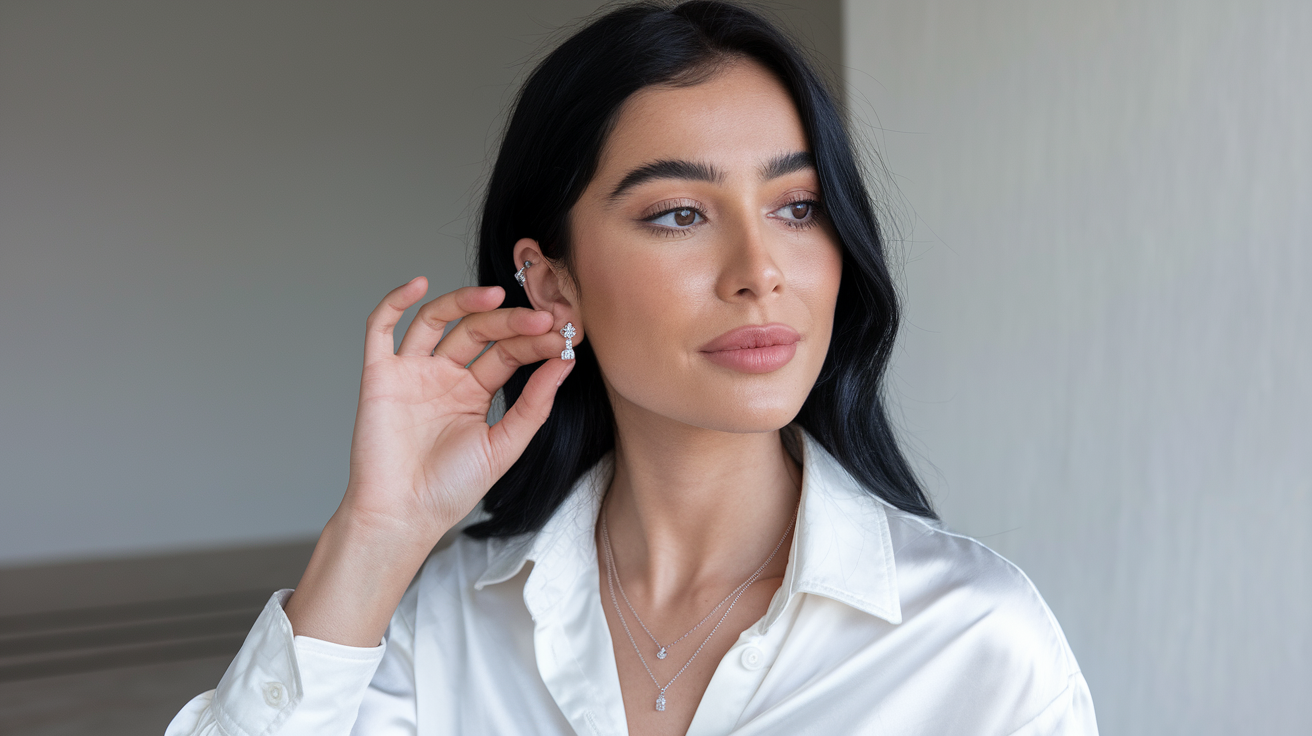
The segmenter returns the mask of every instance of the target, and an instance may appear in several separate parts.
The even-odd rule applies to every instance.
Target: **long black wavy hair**
[[[849,138],[831,93],[795,44],[761,15],[739,5],[703,0],[673,6],[644,2],[623,6],[592,21],[552,51],[535,69],[519,93],[488,184],[479,232],[478,273],[480,285],[501,285],[508,294],[504,306],[531,306],[513,277],[512,245],[522,237],[534,238],[547,258],[570,265],[569,213],[595,173],[601,149],[622,104],[636,91],[655,84],[695,84],[728,59],[751,58],[773,72],[791,93],[815,159],[825,211],[838,235],[844,257],[830,348],[818,379],[795,420],[871,492],[900,509],[933,519],[936,515],[899,447],[883,405],[883,380],[899,324],[899,306],[885,258],[883,238]],[[565,498],[578,477],[614,447],[614,419],[595,354],[587,341],[575,348],[576,366],[556,395],[551,413],[519,459],[486,495],[482,507],[490,517],[463,530],[474,538],[507,536],[540,529]],[[507,407],[517,400],[536,364],[520,368],[503,388]]]

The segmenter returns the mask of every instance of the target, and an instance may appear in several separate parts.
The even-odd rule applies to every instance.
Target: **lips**
[[[765,325],[748,325],[726,332],[700,348],[701,353],[714,363],[736,370],[749,373],[764,373],[776,370],[789,362],[795,354],[800,335],[792,328],[783,324],[776,323]]]

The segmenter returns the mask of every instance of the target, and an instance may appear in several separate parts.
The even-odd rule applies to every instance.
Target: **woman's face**
[[[754,61],[732,63],[702,83],[687,87],[651,87],[637,93],[625,103],[600,158],[598,171],[569,216],[576,289],[569,295],[581,339],[591,341],[618,417],[653,414],[697,427],[734,432],[771,431],[791,422],[813,387],[827,353],[841,273],[841,252],[833,229],[821,214],[819,182],[799,115],[784,86]]]

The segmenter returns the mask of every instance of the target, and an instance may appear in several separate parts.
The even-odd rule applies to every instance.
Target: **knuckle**
[[[475,296],[478,287],[463,287],[452,292],[453,301],[462,309],[468,309],[468,303],[471,297]]]
[[[530,401],[522,397],[518,403],[519,411],[524,420],[533,425],[540,425],[546,421],[548,412],[543,409],[537,402]]]
[[[520,364],[520,360],[512,352],[498,344],[493,350],[496,354],[496,358],[500,361],[502,365],[508,368],[517,368]]]
[[[419,314],[418,317],[421,323],[434,330],[442,330],[448,320],[442,319],[435,309],[424,308]]]
[[[475,342],[482,343],[490,342],[494,340],[489,334],[483,326],[475,323],[467,324],[466,333],[469,339]]]
[[[546,359],[560,354],[562,347],[558,340],[539,340],[534,343],[535,357],[539,359]]]
[[[549,400],[544,400],[535,403],[532,410],[534,420],[539,424],[545,423],[550,415],[553,403]]]

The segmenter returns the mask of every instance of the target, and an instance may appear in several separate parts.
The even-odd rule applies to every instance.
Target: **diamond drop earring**
[[[561,360],[571,360],[575,358],[575,354],[573,348],[572,338],[577,334],[574,327],[571,322],[567,322],[566,326],[559,331],[566,338],[566,346],[561,355]]]

